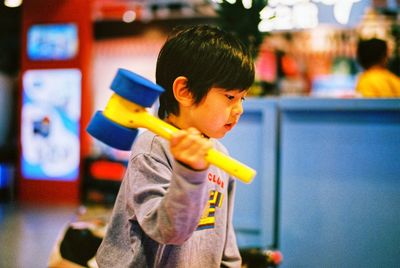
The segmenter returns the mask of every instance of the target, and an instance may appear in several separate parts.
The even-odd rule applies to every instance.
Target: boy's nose
[[[233,107],[233,111],[232,111],[235,116],[240,116],[243,112],[243,105],[241,101],[239,102]]]

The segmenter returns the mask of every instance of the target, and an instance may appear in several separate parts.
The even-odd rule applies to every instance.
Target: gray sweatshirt
[[[233,206],[235,189],[235,181],[226,173],[212,165],[205,171],[194,171],[175,161],[169,150],[169,142],[148,131],[144,131],[137,139],[133,147],[125,176],[122,182],[105,236],[96,256],[96,260],[100,268],[139,267],[186,268],[241,267],[241,260],[232,223]],[[217,140],[213,140],[216,149],[226,153],[226,149]]]

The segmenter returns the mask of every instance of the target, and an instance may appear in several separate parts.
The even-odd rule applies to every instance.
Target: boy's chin
[[[230,131],[228,130],[223,130],[219,129],[221,130],[208,131],[204,131],[202,132],[205,137],[208,138],[220,139],[224,137],[225,137],[225,135]]]
[[[227,133],[217,133],[210,135],[205,135],[210,138],[219,139],[223,138],[226,134]]]

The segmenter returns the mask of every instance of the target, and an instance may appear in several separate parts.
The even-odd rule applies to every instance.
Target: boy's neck
[[[179,129],[186,129],[193,126],[188,124],[188,123],[178,116],[171,114],[170,114],[163,120],[170,124]],[[202,134],[203,137],[208,139],[209,137],[203,133]]]
[[[187,128],[183,122],[180,122],[183,120],[180,120],[178,116],[171,114],[169,114],[165,119],[166,122],[174,126],[179,129],[183,129]]]

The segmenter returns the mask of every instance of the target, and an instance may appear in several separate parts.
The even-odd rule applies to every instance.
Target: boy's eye
[[[227,94],[226,96],[229,100],[233,100],[235,97],[236,96],[230,95]]]

